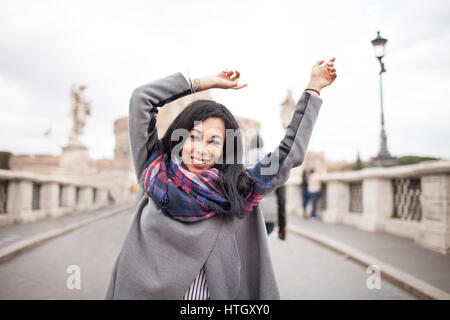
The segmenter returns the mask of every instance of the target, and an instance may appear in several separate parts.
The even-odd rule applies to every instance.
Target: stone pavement
[[[406,289],[425,298],[438,299],[450,299],[450,255],[445,255],[422,248],[415,244],[412,240],[381,232],[367,232],[354,227],[337,224],[327,224],[320,221],[308,220],[296,215],[288,215],[287,220],[288,231],[314,241],[345,255],[349,258],[367,266],[372,265],[380,266],[381,276],[387,277]]]

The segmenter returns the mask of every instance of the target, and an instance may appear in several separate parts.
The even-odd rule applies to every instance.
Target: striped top
[[[183,300],[210,300],[210,296],[206,281],[205,266],[203,266],[199,273],[187,291],[182,299]]]

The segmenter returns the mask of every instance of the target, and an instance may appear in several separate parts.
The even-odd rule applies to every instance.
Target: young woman
[[[137,207],[121,251],[115,263],[106,299],[280,299],[268,245],[268,239],[263,217],[258,204],[263,197],[281,185],[288,179],[291,168],[298,166],[303,162],[315,122],[322,104],[319,92],[335,80],[336,74],[333,57],[325,64],[323,59],[312,66],[311,78],[295,108],[291,121],[279,146],[251,168],[245,169],[242,164],[242,143],[236,120],[225,106],[210,100],[199,100],[192,103],[183,110],[170,126],[162,139],[158,139],[156,128],[157,109],[185,95],[212,88],[233,89],[243,89],[247,84],[239,84],[240,72],[226,69],[216,74],[204,78],[191,80],[178,73],[139,87],[132,94],[129,113],[129,131],[132,155],[136,174],[139,184]]]

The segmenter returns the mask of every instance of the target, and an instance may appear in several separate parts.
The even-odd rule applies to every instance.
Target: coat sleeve
[[[136,175],[138,182],[144,169],[144,165],[157,143],[158,138],[156,126],[156,121],[159,108],[166,104],[184,96],[192,93],[191,87],[185,76],[179,72],[138,87],[133,92],[130,99],[129,110],[129,132],[131,152]]]
[[[250,174],[258,181],[271,186],[264,192],[264,196],[286,182],[289,177],[291,168],[299,166],[303,163],[314,126],[316,121],[323,101],[320,97],[316,96],[304,91],[296,105],[292,118],[288,126],[284,137],[274,151],[269,153],[253,167],[249,169]]]

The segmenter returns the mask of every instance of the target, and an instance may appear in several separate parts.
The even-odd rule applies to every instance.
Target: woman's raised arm
[[[179,72],[138,87],[134,90],[130,99],[129,110],[129,131],[131,151],[134,167],[138,182],[146,162],[156,144],[158,137],[156,127],[156,121],[159,108],[168,103],[184,96],[192,93],[191,86],[182,73]]]
[[[206,77],[189,79],[179,72],[138,87],[134,91],[130,99],[129,112],[129,131],[131,150],[135,171],[138,181],[143,171],[146,162],[156,144],[158,137],[156,127],[156,121],[159,108],[168,103],[189,94],[213,88],[234,89],[241,89],[248,84],[238,85],[240,75],[238,71],[232,71],[228,69],[224,69],[223,71]]]
[[[313,129],[323,102],[316,91],[320,92],[325,87],[331,84],[336,78],[336,71],[333,65],[335,58],[332,58],[327,64],[323,65],[324,60],[321,60],[312,66],[311,78],[305,90],[297,103],[291,120],[288,126],[284,137],[277,148],[272,152],[268,154],[254,166],[248,169],[250,174],[259,182],[272,185],[264,192],[267,194],[286,182],[289,177],[291,169],[302,164],[304,160]]]

